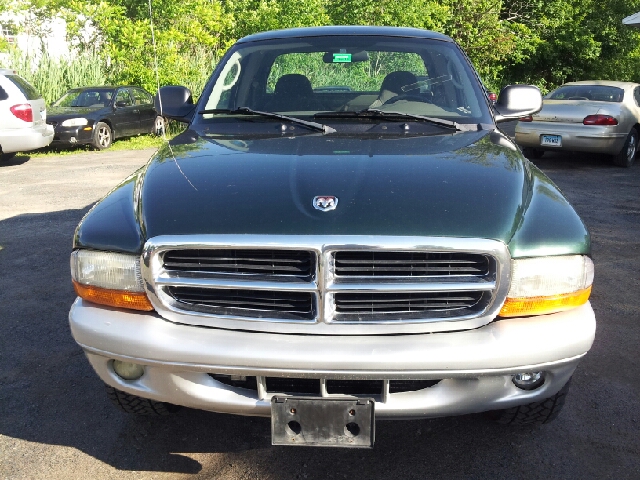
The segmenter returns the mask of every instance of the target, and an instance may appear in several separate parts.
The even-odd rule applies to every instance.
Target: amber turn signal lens
[[[150,311],[154,310],[145,293],[114,290],[100,288],[92,286],[83,285],[73,280],[74,288],[78,296],[91,302],[114,307],[131,309],[145,311]]]
[[[518,298],[507,298],[498,316],[507,317],[548,314],[571,309],[582,305],[588,301],[591,290],[591,285],[588,288],[567,294],[540,297]]]

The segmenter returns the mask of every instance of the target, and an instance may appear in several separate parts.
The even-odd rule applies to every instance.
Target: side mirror
[[[507,121],[534,114],[540,111],[542,107],[542,96],[540,91],[537,87],[529,85],[509,85],[502,89],[494,106],[496,112],[495,119],[496,123]]]
[[[171,85],[160,88],[154,99],[155,108],[159,115],[177,120],[184,123],[190,123],[192,119],[195,108],[191,92],[187,87]]]
[[[119,108],[126,107],[130,106],[128,102],[124,100],[121,100],[116,102],[115,106]]]

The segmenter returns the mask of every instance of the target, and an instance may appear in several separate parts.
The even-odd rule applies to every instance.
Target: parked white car
[[[48,146],[53,139],[54,133],[53,127],[46,124],[46,104],[44,100],[34,87],[21,77],[14,70],[0,69],[0,154],[2,160],[6,160],[14,156],[16,152],[28,151]]]

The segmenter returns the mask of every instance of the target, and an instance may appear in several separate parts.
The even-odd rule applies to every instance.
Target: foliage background
[[[546,91],[566,81],[589,79],[602,79],[640,81],[640,31],[621,25],[622,18],[640,11],[640,0],[179,0],[152,0],[156,52],[153,46],[148,0],[0,0],[0,13],[11,12],[23,19],[20,27],[44,36],[51,18],[61,17],[67,21],[68,39],[75,47],[71,58],[53,59],[43,51],[30,56],[14,51],[4,60],[5,66],[15,68],[41,91],[48,101],[54,100],[69,88],[92,84],[119,83],[140,85],[155,93],[158,84],[185,84],[198,96],[217,61],[234,41],[248,34],[271,29],[323,25],[381,25],[418,27],[442,32],[453,37],[467,53],[489,88],[496,91],[509,83],[532,83]],[[0,40],[0,51],[11,51],[11,46]],[[153,65],[157,59],[158,79]]]

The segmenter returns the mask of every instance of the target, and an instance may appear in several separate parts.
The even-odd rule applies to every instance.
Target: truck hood
[[[170,148],[164,148],[152,159],[139,179],[140,200],[137,209],[143,234],[147,238],[163,235],[222,234],[324,234],[481,237],[509,241],[521,220],[523,211],[531,195],[532,180],[525,160],[509,140],[497,131],[461,132],[454,134],[416,137],[360,138],[313,134],[292,137],[228,139],[200,136],[191,130],[173,140]],[[337,208],[326,213],[315,209],[312,202],[315,196],[334,196],[338,198]]]

